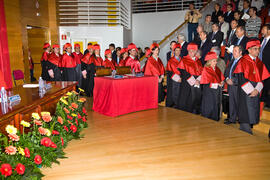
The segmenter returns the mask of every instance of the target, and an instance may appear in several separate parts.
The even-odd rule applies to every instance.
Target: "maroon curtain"
[[[4,5],[4,0],[0,0],[0,71],[2,71],[6,84],[8,88],[12,88],[12,80],[10,64],[9,51],[8,46],[7,29],[5,16]]]

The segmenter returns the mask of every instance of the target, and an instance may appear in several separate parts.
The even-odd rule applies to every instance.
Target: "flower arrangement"
[[[63,150],[72,139],[78,139],[82,138],[81,131],[88,126],[86,120],[87,113],[84,107],[85,99],[79,97],[78,93],[72,91],[63,96],[56,105],[56,110],[53,116],[48,112],[32,113],[32,122],[20,121],[23,128],[22,132],[21,132],[11,125],[7,125],[5,129],[9,136],[6,136],[0,133],[0,179],[40,179],[44,176],[39,168],[44,167],[51,167],[52,163],[59,163],[58,158],[65,158]],[[25,128],[29,128],[29,132],[25,133]]]

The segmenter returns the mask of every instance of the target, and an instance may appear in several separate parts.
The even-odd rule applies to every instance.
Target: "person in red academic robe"
[[[58,44],[54,44],[56,45],[53,45],[53,51],[49,56],[47,65],[48,69],[48,72],[49,76],[48,81],[61,81],[61,69],[60,71],[62,56],[60,53],[60,46]]]
[[[41,58],[41,63],[42,71],[41,76],[43,80],[49,80],[50,76],[49,78],[48,69],[48,60],[50,53],[51,47],[49,43],[45,43],[43,46],[43,49],[44,51]]]
[[[153,43],[150,48],[151,52],[151,56],[148,58],[145,69],[144,75],[157,76],[158,78],[158,101],[159,103],[163,101],[165,96],[164,92],[163,83],[162,85],[163,81],[165,72],[165,69],[161,60],[159,57],[159,53],[160,51],[159,46],[157,43]]]
[[[246,46],[247,51],[248,49],[248,54],[243,56],[239,61],[234,71],[234,73],[238,75],[238,79],[239,91],[238,89],[239,97],[239,107],[238,116],[240,125],[240,129],[251,134],[252,134],[252,129],[253,125],[259,124],[260,112],[260,93],[263,88],[263,81],[270,77],[270,75],[266,67],[263,63],[258,57],[260,50],[260,40],[250,40]]]
[[[120,60],[119,65],[120,67],[125,66],[128,55],[128,49],[126,48],[122,48],[120,52]]]
[[[72,53],[72,45],[70,43],[66,43],[63,48],[66,53],[63,55],[61,64],[62,72],[62,77],[63,81],[75,81],[79,80],[77,78],[76,68],[77,64]]]
[[[4,76],[1,70],[0,72],[0,90],[3,86],[6,90],[7,89],[7,85],[6,85]]]
[[[126,60],[126,62],[125,66],[129,66],[131,67],[131,71],[135,71],[133,72],[137,73],[141,72],[141,69],[139,60],[137,58],[138,50],[135,44],[131,43],[128,46],[129,56]]]
[[[181,45],[175,43],[172,47],[171,49],[174,56],[169,59],[167,65],[166,69],[167,71],[167,90],[166,107],[176,107],[178,98],[179,98],[180,88],[181,81],[180,74],[179,70],[177,69],[179,62],[180,64],[181,56],[180,58],[181,50]]]
[[[202,102],[201,111],[202,109],[201,115],[207,118],[213,119],[214,120],[219,121],[221,113],[220,110],[221,110],[222,96],[222,87],[224,84],[224,76],[218,67],[216,66],[218,57],[216,53],[214,52],[208,52],[206,56],[205,57],[205,61],[207,61],[204,67],[202,72],[200,84],[202,84],[203,88],[202,93]]]
[[[94,62],[91,57],[91,55],[89,52],[85,54],[81,60],[81,64],[82,80],[82,86],[81,86],[83,90],[84,90],[86,95],[92,97],[93,95],[94,82],[95,72],[95,66]]]
[[[94,52],[91,57],[91,61],[93,62],[96,67],[101,67],[103,62],[103,60],[100,56],[100,45],[98,44],[96,44],[93,46]]]
[[[82,78],[81,67],[81,60],[83,56],[83,55],[80,51],[80,46],[79,44],[75,44],[74,47],[75,52],[72,53],[75,61],[76,61],[77,66],[76,67],[76,74],[78,82],[78,87],[81,87]]]
[[[112,68],[110,69],[115,70],[116,65],[115,61],[112,60],[112,54],[110,49],[106,49],[105,52],[105,60],[103,62],[103,66],[106,68]]]
[[[187,47],[188,53],[188,55],[183,57],[177,67],[180,72],[181,83],[178,101],[177,107],[182,110],[193,113],[198,114],[200,114],[201,104],[201,90],[200,83],[201,75],[203,67],[201,62],[199,58],[196,56],[198,49],[198,45],[194,43],[190,43]]]

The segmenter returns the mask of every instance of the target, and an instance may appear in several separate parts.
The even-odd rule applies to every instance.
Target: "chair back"
[[[24,78],[24,74],[22,70],[13,70],[13,73],[12,73],[15,86],[16,86],[16,80],[23,80],[25,83]]]
[[[96,67],[96,76],[98,77],[107,76],[111,75],[112,71],[111,68],[98,67],[97,69]]]
[[[129,66],[125,67],[116,67],[117,76],[118,75],[130,74],[131,72],[131,67]]]

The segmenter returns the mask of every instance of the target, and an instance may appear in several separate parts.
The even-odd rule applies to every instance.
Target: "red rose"
[[[6,177],[11,175],[12,173],[12,166],[9,164],[2,164],[1,167],[0,171],[2,172],[0,173]]]
[[[71,132],[72,130],[74,134],[77,130],[77,127],[75,125],[71,125],[70,128]]]
[[[55,130],[53,130],[52,133],[54,135],[59,135],[59,132]]]
[[[83,106],[83,113],[86,114],[87,114],[87,112],[85,108]]]
[[[17,174],[22,175],[24,174],[25,170],[25,166],[23,164],[19,163],[18,163],[15,169],[16,172],[17,170]]]
[[[26,146],[24,150],[25,156],[25,157],[29,158],[30,156],[30,152],[28,148]]]
[[[64,146],[64,141],[62,137],[60,138],[61,140],[62,146]]]
[[[59,115],[57,121],[61,124],[63,124],[63,120]]]
[[[65,125],[64,128],[68,133],[69,131],[69,130]]]
[[[67,115],[67,118],[71,120],[73,119],[71,116]]]
[[[76,124],[78,125],[78,121],[79,120],[75,119]]]
[[[57,146],[53,141],[50,147],[55,148],[57,148]]]
[[[68,109],[64,108],[63,108],[66,113],[69,114],[70,113]]]
[[[42,159],[40,155],[36,155],[34,159],[34,162],[39,165],[40,164],[42,163]]]
[[[41,139],[41,145],[48,147],[50,147],[52,143],[51,139],[47,137],[45,137]]]
[[[84,121],[82,122],[86,122],[86,120],[85,115],[82,120]]]
[[[77,117],[79,118],[77,119],[81,119],[82,118],[80,114],[78,113]]]

